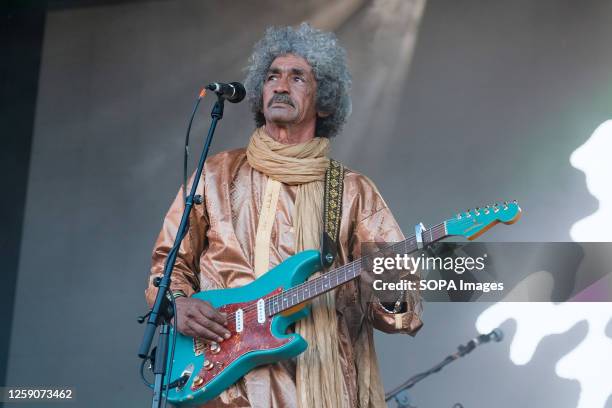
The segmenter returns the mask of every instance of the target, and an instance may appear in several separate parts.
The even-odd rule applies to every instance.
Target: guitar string
[[[353,270],[355,266],[381,252],[396,249],[396,247],[412,245],[416,244],[416,238],[412,236],[398,243],[394,243],[373,253],[339,267],[311,281],[304,282],[278,294],[265,299],[266,316],[271,316],[318,296],[357,277],[360,273]],[[425,231],[430,233],[430,243],[443,237],[446,231],[445,224],[441,223]],[[303,299],[297,303],[291,300],[292,305],[287,307],[282,306],[283,300],[287,301],[290,297],[298,295],[304,291],[308,285],[309,294],[311,289],[315,292],[315,295]],[[242,309],[244,313],[249,312],[257,308],[257,302],[254,302]],[[249,317],[243,320],[244,323],[249,323],[258,318],[250,313]],[[228,317],[228,323],[235,322],[235,312]],[[346,279],[346,272],[355,273],[351,278]],[[337,284],[330,287],[329,282],[335,278]],[[282,304],[278,311],[273,312],[273,308],[278,308],[278,301]],[[342,271],[345,275],[345,279],[340,277]],[[318,291],[318,284],[321,284],[321,292]],[[272,302],[276,302],[276,306],[272,306]],[[322,282],[327,279],[327,283]],[[344,282],[339,283],[340,279]]]
[[[407,239],[398,243],[394,243],[372,254],[367,255],[357,260],[341,266],[311,281],[304,282],[278,294],[265,299],[265,309],[267,317],[272,316],[320,295],[341,285],[355,278],[359,273],[346,280],[346,273],[357,264],[381,252],[391,250],[400,245],[412,244],[415,239],[414,235]],[[452,221],[455,226],[461,227],[469,223],[473,223],[474,217],[467,217],[465,216],[460,219],[455,218],[439,224],[425,231],[430,233],[430,240],[427,244],[431,243],[442,238],[444,234],[433,239],[433,234],[437,235],[441,232],[446,232],[446,223]],[[315,295],[303,299],[297,303],[293,303],[294,301],[290,299],[291,306],[282,306],[283,300],[288,303],[287,298],[298,295],[304,291],[308,287],[309,294],[311,289],[315,290]],[[242,309],[245,314],[253,310],[257,308],[257,302],[254,302]],[[250,313],[250,316],[243,320],[244,323],[249,323],[258,318]],[[228,323],[235,322],[235,312],[228,317]],[[341,270],[345,275],[343,282],[339,283]],[[336,284],[329,287],[329,283],[335,276]],[[278,311],[273,312],[273,308],[278,308],[279,300],[281,305]],[[321,292],[318,292],[317,285],[321,283]],[[324,278],[329,282],[323,283]],[[275,302],[276,307],[271,304]],[[500,209],[501,212],[507,209]]]
[[[339,280],[341,272],[345,273],[351,269],[376,255],[385,251],[393,250],[397,250],[405,246],[417,244],[414,236],[410,237],[397,243],[393,243],[371,254],[364,256],[357,260],[350,262],[335,269],[315,279],[295,286],[277,295],[275,295],[269,298],[271,300],[277,300],[280,298],[286,298],[288,294],[294,296],[294,292],[300,292],[308,286],[311,286],[307,289],[313,288],[317,291],[317,285],[324,282],[326,278],[328,282],[324,284],[329,286],[329,281],[334,279]],[[430,234],[431,243],[432,241],[440,239],[444,234],[440,235],[440,233],[445,232],[444,223],[432,227],[429,231],[433,231]],[[436,238],[433,238],[433,233],[435,232]],[[339,286],[338,284],[333,287]],[[304,299],[304,301],[309,299]]]
[[[271,296],[265,300],[267,308],[266,313],[271,312],[273,308],[272,302],[277,301],[277,306],[280,299],[288,299],[307,286],[314,291],[317,292],[317,284],[322,283],[323,279],[329,279],[332,274],[338,282],[341,272],[349,272],[349,269],[355,266],[357,262],[354,261],[337,268],[330,272],[314,280],[305,282],[280,293],[280,294]],[[257,307],[256,301],[244,308],[243,311],[251,311]],[[308,300],[304,298],[301,302],[293,304],[274,313],[275,314]],[[235,320],[234,315],[231,315],[230,321]],[[401,243],[412,240],[410,239],[401,242]],[[280,300],[281,305],[284,301]],[[365,258],[362,258],[358,261],[361,261]],[[320,289],[324,289],[322,285]],[[392,244],[397,245],[398,243]]]
[[[272,311],[273,307],[271,304],[267,304],[266,317],[272,316],[297,305],[320,295],[357,277],[360,272],[360,268],[356,270],[352,269],[350,273],[355,275],[347,279],[346,278],[346,272],[350,272],[347,270],[344,271],[345,277],[342,282],[332,286],[321,287],[321,292],[317,292],[314,296],[310,296],[308,299],[304,299],[287,307],[280,307],[278,311]],[[388,250],[394,247],[405,246],[416,243],[414,237],[408,239],[391,245],[373,254],[368,255],[361,258],[357,261],[352,262],[336,269],[328,274],[336,273],[339,275],[340,270],[349,269],[345,267],[352,267],[356,266],[366,258],[371,257],[384,250]],[[246,315],[243,321],[243,324],[249,324],[257,320],[257,315],[253,313],[246,314],[256,308],[256,303],[253,303],[243,309]],[[235,313],[228,317],[228,323],[233,323],[235,320]],[[298,287],[294,287],[276,296],[280,296],[289,293],[290,291]],[[438,234],[443,231],[438,224],[436,227]],[[340,276],[336,276],[336,281],[340,280]],[[432,236],[435,228],[431,227]],[[314,281],[308,281],[303,284],[316,282]],[[438,239],[444,235],[443,233],[435,239]],[[315,291],[318,291],[316,284],[315,286]],[[266,301],[270,300],[274,297],[270,297]]]
[[[398,243],[394,243],[374,253],[339,267],[328,273],[314,280],[305,282],[289,289],[277,295],[272,296],[266,299],[267,312],[271,312],[271,315],[276,314],[289,308],[304,302],[355,278],[359,273],[346,280],[346,272],[355,273],[354,267],[362,262],[367,258],[374,256],[376,253],[402,246],[415,245],[415,239],[413,235],[412,237]],[[278,308],[278,300],[282,305],[284,299],[287,304],[287,299],[293,296],[300,294],[307,286],[310,291],[312,289],[316,294],[303,299],[297,303],[292,300],[292,306]],[[429,230],[432,241],[439,239],[445,234],[439,234],[445,231],[444,224],[439,224]],[[244,312],[251,311],[257,307],[257,303],[252,303],[243,309]],[[329,282],[335,278],[337,284],[329,287]],[[233,313],[228,320],[231,322],[235,320]],[[317,288],[321,285],[321,293]],[[272,311],[277,307],[279,311]],[[275,306],[271,302],[277,302]],[[341,278],[343,272],[345,277]],[[326,278],[328,282],[323,282]],[[344,282],[339,283],[340,279]],[[436,238],[432,237],[436,234]]]
[[[414,245],[416,237],[413,236],[401,242],[392,244],[374,253],[363,257],[356,261],[344,265],[312,281],[308,281],[266,299],[265,307],[267,316],[272,316],[313,298],[318,296],[355,278],[360,273],[353,270],[356,265],[366,259],[386,250],[392,250],[399,246],[408,246],[408,244]],[[428,244],[440,239],[444,236],[446,231],[445,224],[441,223],[424,232],[430,232],[430,240],[426,241]],[[474,222],[472,217],[466,217],[460,220],[456,219],[451,220],[456,224],[463,225]],[[251,311],[257,307],[257,303],[253,303],[242,309],[245,313]],[[249,312],[249,316],[244,319],[244,323],[250,323],[258,318]],[[301,300],[299,300],[299,294],[303,292],[308,287],[309,294]],[[231,323],[236,320],[233,314],[227,319]],[[347,279],[346,274],[348,272],[356,274]],[[335,278],[337,284],[329,286],[329,283]],[[314,296],[309,295],[311,289],[315,292]],[[292,297],[298,295],[298,303]],[[340,271],[344,272],[344,279],[340,275]],[[277,306],[280,298],[281,307]],[[319,283],[321,287],[320,292],[318,288]],[[327,282],[323,281],[327,278]]]

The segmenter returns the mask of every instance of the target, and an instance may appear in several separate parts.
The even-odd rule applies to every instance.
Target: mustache
[[[268,105],[268,107],[275,103],[284,103],[289,105],[293,107],[295,107],[295,105],[291,97],[287,94],[274,94],[270,99]]]

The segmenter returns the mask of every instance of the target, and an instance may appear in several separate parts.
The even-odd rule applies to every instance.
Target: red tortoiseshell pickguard
[[[248,302],[231,304],[220,307],[218,310],[227,314],[228,317],[235,316],[235,312],[239,309],[243,309],[244,313],[243,320],[244,322],[243,331],[237,334],[235,325],[233,321],[227,327],[231,334],[230,338],[219,343],[221,350],[216,354],[211,353],[208,347],[204,351],[207,360],[213,363],[212,369],[201,368],[198,374],[204,381],[198,386],[192,385],[191,390],[195,391],[205,386],[235,360],[249,352],[259,350],[274,349],[283,346],[291,340],[274,337],[271,332],[271,326],[272,318],[266,316],[266,321],[261,324],[257,322],[257,310],[256,306],[257,300]],[[266,299],[281,292],[283,288],[279,288],[264,297]]]

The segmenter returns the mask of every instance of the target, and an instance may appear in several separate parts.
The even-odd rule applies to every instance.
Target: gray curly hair
[[[258,128],[266,123],[263,114],[263,86],[267,72],[274,59],[283,55],[292,54],[300,56],[306,60],[312,68],[317,84],[316,107],[317,111],[329,113],[327,117],[317,117],[315,135],[319,137],[332,137],[338,134],[341,130],[351,112],[351,101],[350,97],[351,77],[347,66],[345,50],[338,44],[335,34],[315,29],[306,23],[302,23],[298,28],[286,27],[271,27],[267,29],[263,38],[255,44],[246,72],[245,86],[247,90],[248,99]]]

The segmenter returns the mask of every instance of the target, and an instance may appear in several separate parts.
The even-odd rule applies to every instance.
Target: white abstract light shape
[[[516,365],[523,365],[531,361],[539,343],[548,335],[564,333],[580,321],[587,321],[588,331],[586,337],[576,348],[560,359],[556,366],[556,373],[562,378],[575,380],[580,383],[581,391],[577,408],[603,408],[612,391],[612,339],[606,336],[605,329],[612,316],[612,303],[599,303],[595,302],[554,304],[550,303],[528,303],[500,302],[485,310],[477,319],[476,326],[481,333],[489,332],[511,318],[516,321],[517,327],[510,349],[510,358]]]
[[[595,302],[587,303],[512,303],[500,302],[485,310],[478,318],[476,324],[477,330],[483,333],[489,332],[511,318],[516,321],[516,332],[510,347],[510,359],[517,365],[527,364],[533,357],[539,344],[545,336],[563,333],[579,322],[586,321],[588,325],[588,331],[583,341],[574,349],[561,358],[557,363],[555,369],[559,377],[579,381],[581,389],[577,408],[603,408],[612,393],[612,340],[605,333],[606,327],[612,318],[612,303]],[[570,237],[577,242],[612,242],[612,229],[603,227],[612,225],[612,191],[610,180],[612,176],[612,119],[600,125],[586,142],[572,153],[569,160],[571,165],[585,173],[588,191],[599,201],[599,207],[596,212],[576,222],[570,229]],[[525,293],[529,293],[528,284],[532,277],[528,277],[509,294],[507,299],[515,299]],[[542,271],[532,275],[542,278]]]
[[[612,303],[577,303],[566,306],[573,306],[570,309],[584,316],[588,316],[589,331],[586,338],[573,350],[562,358],[556,365],[556,372],[560,377],[579,381],[581,385],[581,391],[578,408],[592,407],[596,408],[605,406],[607,400],[612,393],[612,340],[605,335],[605,329],[612,316]]]
[[[540,271],[530,275],[522,281],[505,297],[503,302],[498,303],[485,310],[478,318],[476,322],[477,330],[482,333],[488,333],[507,320],[512,319],[517,321],[516,333],[510,347],[510,359],[517,365],[527,364],[532,358],[539,343],[546,335],[562,333],[570,329],[576,322],[569,319],[560,319],[550,318],[546,316],[556,316],[558,306],[549,302],[538,303],[526,302],[516,302],[516,300],[527,300],[529,289],[536,282],[542,284],[544,281],[549,297],[552,290],[552,277],[550,273],[545,271]]]
[[[599,126],[588,140],[571,154],[570,161],[572,166],[584,172],[586,176],[587,189],[599,202],[599,207],[596,212],[576,222],[570,229],[570,237],[577,242],[612,242],[612,229],[608,228],[612,225],[612,189],[610,180],[612,176],[612,120],[608,120]]]

